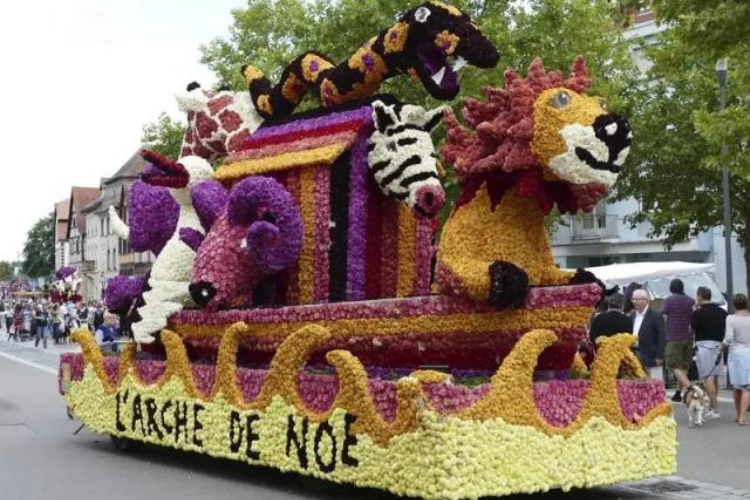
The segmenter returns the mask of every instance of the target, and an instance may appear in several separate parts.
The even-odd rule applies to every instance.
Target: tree
[[[156,122],[151,122],[143,126],[143,132],[141,140],[144,145],[153,150],[171,159],[177,160],[180,157],[182,141],[185,130],[185,125],[181,122],[177,120],[173,120],[165,113],[161,113]]]
[[[595,83],[594,91],[609,98],[612,109],[620,107],[620,92],[633,77],[634,68],[619,26],[625,25],[629,9],[613,7],[611,0],[531,0],[523,3],[510,0],[456,0],[454,4],[472,17],[488,38],[494,42],[501,54],[501,63],[497,69],[484,71],[468,66],[461,73],[461,96],[451,104],[458,110],[462,96],[481,96],[484,85],[498,86],[503,80],[502,73],[507,65],[525,71],[535,56],[543,56],[546,67],[567,70],[577,54],[585,54]],[[258,67],[275,82],[287,64],[304,50],[316,50],[338,61],[344,60],[365,41],[393,23],[398,14],[418,4],[416,0],[254,0],[245,8],[232,11],[233,22],[226,37],[218,37],[202,48],[202,60],[217,76],[220,81],[238,90],[246,88],[239,69],[246,64],[252,64]],[[405,77],[390,79],[379,90],[392,93],[405,102],[431,107],[443,104],[432,99],[420,85]],[[455,178],[448,167],[448,176],[445,182],[449,200],[456,196]],[[319,105],[308,94],[300,109]],[[635,0],[622,1],[617,6],[631,6]]]
[[[5,261],[0,261],[0,282],[13,280],[13,267],[12,263]]]
[[[714,59],[726,56],[736,51],[738,47],[747,47],[750,42],[748,38],[750,31],[750,4],[745,0],[714,0],[708,2],[704,0],[681,0],[677,2],[670,0],[652,0],[651,2],[661,21],[675,24],[677,36],[694,50],[697,50]]]
[[[725,12],[735,3],[738,13],[745,10],[741,2],[682,2],[654,1],[662,21],[674,23],[658,45],[648,50],[647,54],[654,64],[644,80],[632,86],[625,95],[635,136],[632,155],[616,187],[618,198],[637,197],[640,201],[640,210],[628,218],[633,223],[647,221],[652,224],[651,236],[662,237],[667,247],[722,224],[721,169],[728,168],[731,173],[732,228],[744,250],[746,264],[750,270],[750,156],[747,151],[750,134],[750,64],[742,54],[747,51],[750,34],[750,25],[735,26],[732,35],[714,38],[703,32],[701,26],[713,24],[711,17],[717,10]],[[724,112],[718,112],[718,86],[714,70],[717,54],[730,56],[728,107]],[[727,145],[727,157],[721,155],[722,143]],[[738,37],[732,46],[731,36]]]
[[[54,272],[55,252],[55,213],[51,212],[49,215],[37,221],[29,232],[23,250],[23,255],[22,272],[31,278],[46,277]]]
[[[241,66],[250,63],[260,68],[275,82],[288,62],[305,50],[316,50],[338,61],[344,60],[365,41],[393,23],[399,13],[415,6],[416,0],[254,0],[245,8],[232,11],[233,21],[227,37],[218,37],[202,48],[202,60],[217,76],[220,81],[236,89],[246,89],[240,73]],[[533,0],[520,4],[509,0],[460,0],[453,3],[470,15],[501,52],[501,64],[498,70],[482,71],[467,66],[461,75],[462,95],[478,96],[483,85],[500,83],[505,65],[525,69],[536,55],[544,56],[546,66],[567,69],[576,55],[585,53],[593,74],[608,77],[598,79],[599,89],[609,89],[614,96],[625,81],[622,77],[632,68],[627,48],[621,41],[621,32],[613,27],[613,12],[611,1]],[[404,77],[389,80],[380,89],[411,103],[426,105],[435,105],[421,86]]]

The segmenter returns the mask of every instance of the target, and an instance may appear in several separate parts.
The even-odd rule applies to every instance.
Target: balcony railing
[[[574,241],[591,240],[613,239],[618,237],[618,216],[609,214],[589,214],[579,217],[572,218],[572,236]]]

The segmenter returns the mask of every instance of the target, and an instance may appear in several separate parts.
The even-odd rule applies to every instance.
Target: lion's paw
[[[492,306],[497,309],[502,309],[521,306],[525,299],[529,289],[529,279],[527,273],[517,266],[511,263],[504,261],[495,261],[489,267],[490,286],[489,291],[489,301]]]

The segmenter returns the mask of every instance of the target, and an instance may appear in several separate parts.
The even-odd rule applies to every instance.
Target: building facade
[[[68,265],[75,267],[82,277],[92,270],[94,264],[90,252],[87,252],[86,245],[87,234],[86,215],[83,210],[88,205],[99,197],[101,191],[97,188],[85,187],[72,187],[69,206],[68,221],[68,225],[66,233],[66,238],[69,249],[69,260]],[[88,284],[84,278],[81,288],[81,293],[85,298],[88,292],[87,288]]]
[[[563,217],[553,236],[553,255],[557,264],[564,268],[591,267],[615,263],[681,261],[716,264],[715,280],[722,291],[726,290],[726,266],[723,227],[718,227],[673,246],[670,250],[665,249],[663,240],[648,237],[652,227],[649,223],[640,223],[634,229],[624,222],[625,217],[638,211],[639,203],[635,198],[617,202],[601,201],[590,214]],[[657,24],[653,13],[648,11],[637,14],[633,27],[626,34],[636,66],[644,73],[652,66],[644,52],[644,47],[659,44],[659,34],[668,27]],[[747,293],[744,253],[735,236],[732,240],[733,287],[735,292]]]
[[[109,217],[109,207],[113,207],[127,224],[127,202],[133,182],[138,179],[147,163],[140,157],[140,149],[110,177],[101,181],[99,196],[84,208],[87,232],[86,251],[93,263],[84,275],[86,285],[85,300],[101,300],[106,290],[107,282],[112,278],[121,274],[125,275],[146,274],[155,258],[151,252],[132,252],[128,241],[118,237],[114,232]]]
[[[88,301],[101,299],[108,280],[118,274],[116,256],[117,243],[111,232],[108,214],[108,206],[112,204],[115,190],[107,186],[105,178],[101,183],[99,197],[83,209],[86,216],[86,226],[87,230],[86,251],[93,262],[93,266],[84,274],[84,280],[87,284],[84,299]]]
[[[69,265],[70,258],[69,251],[69,247],[67,239],[68,224],[69,222],[68,217],[70,209],[70,199],[69,198],[55,204],[55,271],[61,267]]]

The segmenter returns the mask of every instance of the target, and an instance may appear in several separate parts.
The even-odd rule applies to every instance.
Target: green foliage
[[[699,26],[714,23],[709,17],[717,10],[739,2],[655,2],[662,20],[675,23],[673,27],[661,37],[661,43],[647,50],[646,54],[654,64],[644,80],[633,85],[626,95],[628,112],[635,135],[631,156],[617,185],[617,198],[636,197],[641,201],[641,209],[629,218],[632,223],[647,221],[653,225],[652,235],[664,237],[667,247],[722,224],[721,170],[727,168],[731,174],[732,229],[737,233],[746,253],[745,262],[750,264],[750,162],[748,154],[750,131],[750,102],[746,99],[750,92],[750,62],[739,54],[745,52],[750,28],[746,24],[744,36],[731,45],[731,40],[697,36]],[[719,113],[719,89],[715,71],[716,54],[729,55],[727,110]],[[726,145],[727,156],[722,156],[722,144]]]
[[[620,93],[633,78],[634,70],[627,46],[622,41],[620,27],[627,23],[627,15],[636,0],[622,0],[613,5],[612,0],[533,0],[521,3],[508,0],[458,0],[453,3],[472,17],[485,34],[499,49],[501,60],[497,69],[481,70],[468,66],[461,73],[461,95],[452,103],[456,111],[460,108],[463,96],[481,97],[485,85],[501,86],[505,67],[515,67],[524,72],[535,56],[543,56],[546,68],[568,70],[577,54],[584,54],[595,83],[594,91],[607,97],[613,110],[621,107]],[[215,72],[219,80],[237,89],[246,89],[239,70],[245,63],[260,67],[275,83],[290,60],[307,50],[319,51],[337,61],[343,61],[364,42],[392,24],[400,13],[419,4],[419,0],[249,0],[247,8],[232,11],[233,22],[226,37],[217,38],[202,48],[202,62]],[[389,79],[379,91],[393,94],[403,101],[430,107],[442,104],[431,98],[420,84],[406,77]],[[443,221],[458,190],[449,168],[446,183],[448,199]],[[299,109],[304,109],[319,105],[309,94]],[[555,225],[556,218],[550,218],[550,228]]]
[[[30,278],[45,277],[53,273],[54,269],[55,245],[55,213],[52,211],[49,215],[37,221],[27,235],[27,239],[24,245],[23,252],[22,272]]]
[[[0,261],[0,282],[5,281],[9,281],[13,279],[13,267],[11,263],[6,261]]]
[[[246,88],[239,71],[244,64],[255,64],[275,82],[284,67],[295,57],[306,50],[316,50],[338,61],[344,60],[364,42],[392,24],[400,13],[417,5],[419,0],[250,0],[247,8],[232,11],[233,20],[228,36],[215,39],[202,48],[202,62],[215,72],[219,80],[237,89]],[[507,0],[461,1],[452,2],[471,16],[483,31],[499,48],[501,59],[498,69],[483,71],[470,67],[464,69],[461,78],[463,96],[479,96],[483,86],[489,84],[497,86],[502,82],[502,70],[507,66],[525,69],[536,55],[542,55],[548,68],[568,69],[576,55],[585,53],[593,74],[604,78],[597,79],[598,89],[608,95],[616,95],[631,67],[627,47],[620,43],[621,32],[613,28],[613,9],[610,1],[536,0],[521,4]],[[389,80],[379,90],[392,93],[404,101],[429,106],[436,104],[418,83],[403,77]]]
[[[750,3],[746,0],[679,0],[652,0],[652,5],[656,11],[661,21],[675,24],[679,38],[693,49],[701,52],[712,59],[724,57],[735,51],[738,46],[743,46],[747,49],[750,39]]]
[[[181,121],[173,120],[166,113],[162,113],[156,121],[144,125],[141,141],[147,147],[171,159],[177,160],[180,155],[182,142],[185,130],[185,126]]]
[[[685,71],[694,71],[697,67],[702,68],[704,77],[710,81],[713,91],[694,108],[693,122],[697,131],[706,142],[709,148],[706,164],[716,167],[720,165],[730,168],[735,174],[744,178],[750,177],[750,159],[748,155],[748,140],[750,128],[750,102],[747,97],[750,93],[750,61],[747,57],[750,47],[750,3],[745,0],[723,0],[708,2],[693,0],[674,2],[666,0],[653,0],[661,21],[675,23],[669,49],[673,54],[658,71],[669,77]],[[719,113],[716,99],[717,85],[714,73],[715,61],[720,58],[727,58],[729,67],[727,110]],[[719,158],[722,144],[727,144],[729,156],[726,160]]]

